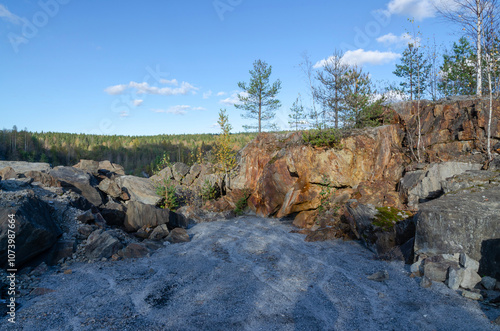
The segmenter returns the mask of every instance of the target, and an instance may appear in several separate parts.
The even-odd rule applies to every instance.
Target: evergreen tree
[[[362,69],[355,66],[353,66],[348,71],[346,75],[346,83],[344,89],[344,95],[346,107],[343,116],[343,120],[344,126],[355,127],[363,127],[363,113],[370,103],[370,99],[372,96],[372,86],[368,73],[363,73]]]
[[[271,85],[269,81],[272,69],[267,63],[261,60],[256,60],[253,65],[254,69],[249,71],[251,77],[249,83],[239,82],[238,87],[244,91],[247,95],[237,95],[241,104],[235,104],[235,107],[244,111],[243,118],[253,119],[257,120],[258,125],[244,125],[244,129],[252,129],[257,128],[259,133],[262,131],[262,128],[270,128],[273,124],[262,123],[272,120],[275,116],[275,111],[282,105],[276,97],[281,88],[281,82],[279,79]]]
[[[477,89],[476,84],[475,53],[472,47],[465,37],[461,37],[458,42],[453,44],[452,53],[443,55],[443,64],[441,68],[442,75],[440,83],[438,85],[439,90],[446,96],[457,95],[474,95]]]
[[[403,93],[408,93],[410,96],[410,100],[414,100],[414,97],[419,100],[427,88],[431,64],[429,64],[427,59],[424,58],[424,54],[420,50],[419,46],[409,42],[407,49],[403,53],[401,60],[401,64],[396,64],[396,69],[393,73],[404,80],[400,83]]]
[[[291,128],[295,127],[295,130],[298,131],[298,129],[304,127],[307,123],[306,118],[307,120],[307,115],[304,110],[301,99],[300,98],[300,93],[299,95],[294,103],[290,109],[291,113],[289,115],[289,120],[288,122]]]
[[[216,151],[217,169],[219,174],[223,174],[226,179],[226,185],[230,187],[228,172],[236,166],[236,154],[232,148],[231,143],[231,139],[230,132],[232,128],[231,124],[229,122],[228,116],[225,109],[221,109],[219,113],[219,118],[217,122],[221,130],[221,131],[216,142]]]

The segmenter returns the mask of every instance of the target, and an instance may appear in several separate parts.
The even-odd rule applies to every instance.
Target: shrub
[[[200,190],[200,195],[203,201],[207,201],[216,199],[217,198],[219,194],[219,190],[218,190],[216,185],[212,185],[209,180],[205,180],[203,185]]]
[[[248,205],[248,200],[250,193],[248,190],[244,190],[243,193],[243,195],[238,199],[236,203],[236,207],[234,210],[235,214],[238,215],[242,215],[245,209]]]
[[[303,141],[307,144],[317,147],[335,147],[340,148],[340,142],[344,135],[344,133],[341,129],[329,128],[323,129],[313,129],[308,131],[304,131],[302,135]]]
[[[159,208],[166,208],[175,211],[179,206],[179,202],[176,194],[176,190],[170,179],[165,178],[161,184],[156,187],[156,194],[163,198],[162,199],[159,204]]]

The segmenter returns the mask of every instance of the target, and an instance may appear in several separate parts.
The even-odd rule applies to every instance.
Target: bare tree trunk
[[[489,116],[488,120],[487,137],[487,146],[488,160],[490,161],[492,160],[491,147],[491,131],[492,115],[492,111],[493,105],[492,107],[493,96],[492,92],[491,71],[491,63],[489,63],[488,70],[489,93]]]
[[[482,53],[481,55],[482,47],[481,38],[482,22],[482,18],[480,14],[478,13],[481,13],[481,0],[476,0],[476,9],[478,14],[477,17],[477,26],[476,24],[477,39],[476,44],[477,42],[477,93],[476,91],[477,96],[481,97],[482,95],[482,72],[481,61]]]

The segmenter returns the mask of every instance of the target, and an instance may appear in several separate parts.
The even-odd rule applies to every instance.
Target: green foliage
[[[303,132],[302,135],[303,140],[305,143],[315,147],[329,147],[340,148],[340,142],[344,135],[344,130],[340,129],[330,128],[325,128],[323,129],[313,129]]]
[[[236,215],[242,215],[245,209],[248,205],[248,198],[250,194],[251,193],[247,190],[244,190],[243,193],[242,197],[239,198],[236,203],[236,207],[234,211]]]
[[[216,186],[211,184],[210,181],[207,180],[206,179],[200,189],[200,195],[203,201],[215,200],[219,195],[219,192]]]
[[[290,127],[295,128],[296,132],[300,128],[304,127],[307,123],[306,121],[307,117],[306,113],[305,112],[300,97],[300,93],[296,100],[293,104],[290,110],[291,112],[289,115],[289,119],[288,124],[289,122]]]
[[[216,152],[217,168],[218,172],[226,174],[232,169],[236,166],[236,160],[235,158],[236,154],[232,147],[231,140],[230,132],[232,128],[231,124],[229,122],[228,116],[225,109],[221,109],[219,113],[219,119],[217,123],[221,129],[221,133],[220,133],[216,142]]]
[[[393,207],[377,207],[377,213],[373,222],[373,224],[381,228],[386,231],[393,229],[394,225],[399,222],[413,215],[407,211],[403,211]]]
[[[457,95],[474,95],[476,92],[476,69],[475,71],[476,56],[472,47],[465,37],[459,39],[458,43],[453,43],[452,53],[447,54],[443,54],[443,65],[441,66],[442,76],[437,88],[446,96]]]
[[[53,165],[65,165],[70,166],[78,163],[80,159],[105,160],[120,164],[124,167],[127,174],[135,174],[139,176],[144,172],[152,176],[161,164],[162,160],[165,156],[172,162],[183,162],[192,166],[197,160],[199,154],[207,156],[214,150],[218,135],[210,134],[159,135],[151,136],[116,136],[60,133],[48,132],[39,133],[26,131],[16,131],[4,129],[0,131],[0,159],[19,161],[47,162]],[[236,151],[242,148],[255,137],[256,133],[232,133],[231,138],[232,146]]]
[[[253,64],[254,69],[249,71],[251,77],[249,83],[239,82],[238,87],[248,94],[246,95],[237,95],[241,104],[235,104],[235,107],[244,111],[242,118],[254,119],[258,121],[258,125],[245,125],[244,129],[258,129],[259,134],[263,128],[268,128],[272,125],[264,123],[275,118],[275,111],[282,105],[276,97],[281,88],[281,82],[279,79],[271,85],[269,81],[272,70],[272,66],[261,60],[256,60]]]
[[[322,183],[322,187],[320,193],[320,204],[318,208],[318,211],[320,214],[323,213],[329,208],[330,204],[330,199],[332,195],[332,188],[330,183],[326,177],[323,177]]]
[[[170,179],[164,178],[162,184],[156,186],[156,194],[160,196],[162,199],[159,204],[159,208],[166,208],[175,211],[179,206],[179,202],[176,193],[176,189]]]
[[[393,73],[397,76],[403,79],[403,80],[400,84],[402,91],[410,95],[410,100],[421,99],[429,83],[429,76],[431,68],[431,65],[420,50],[419,46],[409,42],[408,46],[403,53],[400,62],[402,64],[396,64],[396,69]]]

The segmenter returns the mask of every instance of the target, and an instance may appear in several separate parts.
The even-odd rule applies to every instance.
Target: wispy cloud
[[[226,92],[222,91],[221,91],[217,93],[217,96],[223,96],[227,94]]]
[[[178,86],[178,81],[175,79],[170,80],[164,79],[160,79],[160,83],[162,84],[166,84],[171,85]]]
[[[397,53],[391,52],[370,51],[366,51],[363,49],[357,49],[359,50],[349,51],[345,52],[341,60],[343,64],[356,65],[360,66],[365,64],[380,65],[386,64],[398,59],[401,55]],[[334,56],[329,56],[331,57],[318,61],[314,66],[315,69],[324,67],[327,63],[334,60]]]
[[[234,92],[227,98],[219,101],[219,102],[226,105],[231,106],[235,105],[240,103],[238,96],[239,95],[243,97],[247,97],[249,94],[246,92]]]
[[[0,18],[3,20],[16,24],[20,24],[22,23],[22,19],[18,16],[9,11],[4,5],[0,4]]]
[[[397,36],[392,33],[388,33],[388,34],[382,36],[376,39],[377,41],[378,42],[383,44],[387,46],[393,45],[399,47],[404,47],[409,43],[420,43],[420,38],[415,39],[408,33],[404,33],[399,36]]]
[[[121,111],[119,116],[122,117],[129,117],[129,112],[127,111]]]
[[[187,105],[175,105],[177,106],[172,106],[167,109],[152,109],[153,112],[160,113],[164,113],[178,115],[185,115],[190,110],[206,110],[205,108],[201,107],[194,107]]]
[[[210,90],[204,93],[203,94],[203,99],[207,99],[211,96],[213,92]]]
[[[394,14],[399,15],[405,15],[420,21],[427,18],[435,17],[438,9],[450,9],[456,8],[457,2],[453,0],[390,0],[388,4],[386,9],[382,9],[381,11],[385,12],[388,17]]]
[[[135,100],[133,100],[133,102],[134,106],[135,106],[137,107],[142,105],[143,104],[143,100],[137,99]]]
[[[198,88],[186,82],[182,82],[179,87],[161,87],[151,86],[146,82],[142,82],[140,83],[132,81],[128,84],[121,84],[108,87],[104,91],[111,95],[116,95],[123,94],[126,90],[130,89],[134,89],[136,94],[142,94],[161,95],[165,96],[178,95],[185,95],[190,92],[194,94]],[[171,85],[175,80],[169,81]]]

